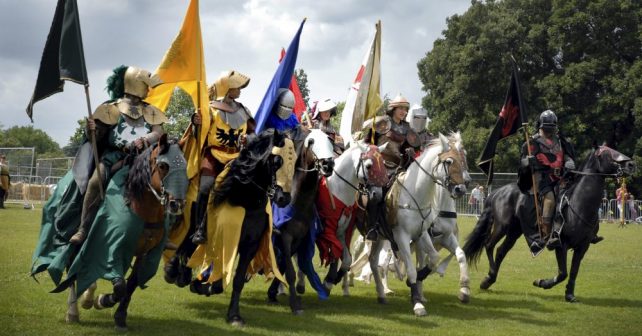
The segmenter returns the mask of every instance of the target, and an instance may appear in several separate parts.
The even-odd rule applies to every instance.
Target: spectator
[[[473,214],[479,214],[480,207],[483,201],[483,186],[480,186],[477,182],[474,189],[471,192],[471,194],[468,203],[470,207],[470,212]]]
[[[629,193],[627,202],[628,208],[627,214],[629,215],[628,219],[631,220],[635,221],[638,216],[637,207],[636,209],[635,199],[633,195]]]
[[[4,154],[0,154],[0,209],[4,209],[4,203],[8,196],[10,184],[10,178],[8,165],[5,163],[6,157]]]

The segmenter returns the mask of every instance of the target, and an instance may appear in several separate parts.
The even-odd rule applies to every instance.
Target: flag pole
[[[536,221],[540,238],[543,238],[543,223],[541,215],[541,212],[538,200],[538,184],[535,176],[529,161],[529,168],[531,168],[531,176],[533,187],[534,202],[535,206],[536,214]],[[523,126],[527,146],[528,156],[532,156],[532,152],[530,144],[530,136],[528,130],[528,123],[522,123],[522,128]]]
[[[523,117],[526,113],[524,104],[522,102],[521,92],[518,74],[517,62],[512,54],[510,54],[511,63],[515,77],[517,89],[517,92],[520,109],[525,109],[520,112],[521,120],[527,146],[527,152],[529,157],[532,156],[532,152],[530,142],[530,136],[528,130],[528,123],[523,121]],[[538,195],[538,184],[533,170],[529,163],[529,167],[531,170],[531,176],[533,187],[534,202],[535,206],[536,214],[536,221],[540,238],[541,240],[543,237],[543,222],[541,212]]]
[[[95,130],[89,130],[90,136],[90,140],[92,145],[92,149],[95,167],[96,167],[96,173],[98,176],[100,197],[102,201],[104,198],[104,194],[103,181],[101,172],[100,167],[100,163],[98,155],[96,140],[96,134]],[[92,113],[90,100],[89,93],[89,84],[85,82],[84,87],[88,111],[88,119],[92,119]]]

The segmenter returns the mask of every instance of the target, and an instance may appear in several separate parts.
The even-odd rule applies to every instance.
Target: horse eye
[[[452,158],[449,158],[445,160],[445,163],[449,164],[449,165],[453,163],[454,162]]]
[[[158,168],[163,171],[169,171],[169,164],[165,162],[161,162],[159,163],[158,164]]]
[[[364,164],[364,165],[366,169],[370,169],[373,165],[373,162],[371,161],[369,161]]]

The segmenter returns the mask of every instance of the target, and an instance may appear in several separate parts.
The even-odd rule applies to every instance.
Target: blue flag
[[[306,20],[304,19],[288,48],[285,57],[281,62],[278,67],[263,99],[254,117],[256,121],[256,127],[255,131],[258,133],[263,130],[274,105],[278,97],[278,90],[281,88],[289,88],[293,75],[297,57],[299,45],[300,35],[304,24]]]

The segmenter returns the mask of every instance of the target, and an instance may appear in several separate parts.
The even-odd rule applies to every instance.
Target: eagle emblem
[[[216,137],[222,145],[229,147],[239,147],[239,139],[242,133],[242,129],[237,130],[230,128],[227,132],[223,129],[217,127]]]

